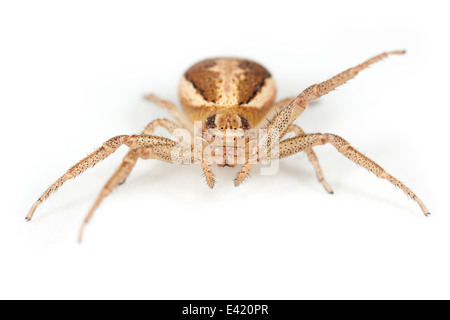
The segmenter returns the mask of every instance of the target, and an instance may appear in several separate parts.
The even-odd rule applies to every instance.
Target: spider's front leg
[[[383,168],[351,146],[345,139],[333,134],[322,134],[319,133],[315,134],[310,134],[295,137],[281,141],[279,147],[279,158],[283,158],[319,145],[323,145],[329,143],[337,149],[344,156],[370,171],[379,177],[387,180],[405,192],[410,197],[419,204],[424,214],[428,216],[429,212],[423,203],[411,190],[398,180],[386,172]]]
[[[275,118],[271,121],[267,127],[267,131],[277,130],[282,138],[291,125],[301,114],[305,109],[308,103],[319,98],[340,86],[356,76],[361,71],[365,69],[374,63],[379,61],[388,56],[394,54],[404,54],[406,51],[390,51],[392,52],[383,53],[368,60],[361,64],[347,70],[323,82],[311,86],[306,89],[295,99],[285,106]]]
[[[304,150],[307,155],[308,159],[313,166],[315,170],[318,179],[321,183],[326,191],[331,194],[334,193],[331,187],[325,179],[320,166],[317,156],[312,147]],[[248,157],[246,162],[243,167],[243,168],[236,178],[235,181],[235,185],[238,186],[246,177],[250,171],[252,167],[253,161],[257,159],[260,160],[257,156],[252,158]],[[297,125],[293,124],[287,132],[294,132],[298,136],[304,136],[305,132]],[[253,149],[250,146],[249,149]]]
[[[281,139],[287,132],[290,128],[292,124],[304,111],[308,103],[326,94],[355,77],[358,73],[374,63],[379,61],[388,56],[394,54],[405,54],[404,50],[383,53],[372,58],[329,79],[323,82],[311,86],[306,89],[299,95],[282,109],[269,123],[266,127],[266,133],[260,137],[258,144],[258,150],[270,151],[270,147],[273,139]],[[235,181],[235,185],[239,185],[251,169],[252,165],[251,161],[247,161],[244,165],[241,171],[238,175]]]
[[[177,142],[162,137],[147,135],[121,135],[110,139],[104,143],[101,147],[86,157],[71,168],[45,191],[41,196],[34,204],[26,217],[27,221],[31,220],[36,209],[41,203],[66,181],[74,178],[92,166],[106,158],[117,150],[120,146],[125,145],[133,149],[151,146],[159,146],[163,148],[172,148],[177,146]]]

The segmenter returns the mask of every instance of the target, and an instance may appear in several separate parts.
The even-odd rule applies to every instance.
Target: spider
[[[152,95],[145,97],[149,100],[164,108],[175,118],[176,122],[166,119],[156,119],[149,123],[140,135],[119,135],[108,140],[98,149],[77,163],[46,190],[34,204],[26,217],[27,221],[31,220],[36,209],[44,200],[65,182],[73,178],[115,152],[120,146],[125,145],[130,148],[119,167],[106,184],[88,213],[80,229],[79,240],[81,241],[84,228],[103,199],[111,193],[114,188],[123,183],[139,159],[155,159],[175,163],[200,163],[208,185],[212,188],[215,182],[211,167],[214,163],[219,166],[235,166],[238,162],[243,166],[234,181],[235,186],[240,185],[250,172],[254,163],[264,158],[271,160],[284,158],[302,151],[306,152],[319,180],[330,195],[334,191],[325,180],[313,147],[329,143],[341,154],[380,177],[387,180],[402,190],[418,204],[427,217],[429,212],[421,200],[407,187],[370,159],[358,151],[341,137],[330,133],[319,133],[307,134],[298,126],[293,123],[304,111],[308,103],[321,97],[353,78],[361,71],[376,62],[393,54],[404,54],[406,51],[393,51],[380,54],[323,82],[308,87],[295,98],[287,98],[275,103],[276,89],[274,80],[267,69],[254,61],[235,58],[217,58],[200,61],[189,68],[182,77],[179,86],[179,96],[184,112],[177,108],[175,104]],[[187,138],[194,137],[194,143],[179,141],[181,137],[170,139],[154,135],[155,129],[161,127],[173,134],[181,130],[189,133]],[[248,134],[253,129],[263,129],[258,137]],[[285,138],[287,133],[293,133],[295,137]],[[236,157],[239,152],[243,157]]]

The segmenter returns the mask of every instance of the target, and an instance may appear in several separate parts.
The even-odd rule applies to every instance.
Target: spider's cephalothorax
[[[140,135],[120,135],[107,140],[101,147],[76,164],[44,192],[32,207],[26,218],[31,219],[38,205],[66,181],[73,178],[115,152],[123,144],[130,148],[122,163],[104,187],[85,219],[80,232],[80,239],[84,227],[100,203],[115,187],[124,182],[139,158],[144,159],[155,159],[175,163],[191,164],[200,163],[208,185],[212,188],[215,182],[213,176],[211,165],[228,166],[242,164],[242,168],[235,180],[236,187],[242,182],[251,170],[254,162],[263,159],[280,159],[302,151],[306,153],[316,172],[318,178],[328,193],[334,193],[325,180],[313,147],[329,143],[341,154],[380,177],[387,180],[399,188],[418,203],[425,215],[429,215],[429,211],[418,197],[407,187],[370,159],[359,152],[341,137],[328,133],[307,134],[298,126],[293,123],[302,113],[310,102],[326,94],[351,79],[368,66],[392,54],[404,54],[404,51],[391,51],[376,56],[325,81],[311,86],[302,91],[296,98],[287,98],[275,103],[276,88],[274,80],[266,68],[253,61],[235,58],[219,58],[203,60],[194,65],[185,72],[180,82],[179,95],[184,113],[170,102],[149,94],[147,98],[168,110],[177,122],[166,119],[157,119],[150,122]],[[194,141],[191,146],[175,138],[169,139],[154,135],[156,127],[162,127],[171,133],[183,128]],[[243,155],[241,164],[236,162],[237,157],[230,150]],[[247,133],[258,129],[262,134],[256,136]],[[294,133],[294,137],[285,138],[286,133]],[[277,152],[273,152],[272,145],[276,145]],[[201,141],[199,150],[196,141]],[[199,134],[202,140],[196,140]],[[193,123],[201,123],[199,127]],[[276,140],[277,144],[271,144]],[[209,161],[212,157],[215,161]]]
[[[264,118],[273,104],[276,96],[276,89],[275,82],[270,73],[266,68],[259,64],[250,60],[234,58],[216,58],[201,61],[189,68],[182,76],[179,87],[180,100],[184,110],[193,121],[202,121],[202,134],[209,144],[216,148],[221,144],[223,157],[216,158],[215,165],[236,167],[237,161],[237,152],[233,151],[238,147],[240,139],[245,139],[243,133],[257,126]],[[215,156],[214,149],[211,155]]]

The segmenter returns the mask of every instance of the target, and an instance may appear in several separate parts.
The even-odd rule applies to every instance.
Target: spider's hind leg
[[[79,235],[79,240],[81,243],[84,228],[92,217],[94,212],[98,207],[104,198],[108,196],[115,188],[125,182],[126,179],[131,172],[142,152],[142,149],[131,149],[124,158],[121,164],[105,185],[85,218],[81,227]],[[175,123],[166,119],[156,119],[148,124],[141,134],[146,135],[152,135],[158,127],[164,127],[171,135],[174,130],[181,128]]]
[[[357,164],[373,173],[377,176],[388,181],[399,188],[418,204],[427,217],[430,213],[424,204],[411,190],[398,180],[369,158],[361,153],[353,147],[345,140],[337,135],[316,133],[299,136],[284,140],[280,142],[278,158],[283,158],[319,145],[323,145],[329,142],[340,153]]]
[[[185,113],[174,104],[170,101],[161,99],[153,94],[150,94],[145,97],[146,100],[148,100],[165,109],[171,114],[182,127],[188,130],[192,133],[193,131],[193,123]]]
[[[310,148],[305,150],[306,153],[310,162],[314,167],[318,179],[329,194],[333,194],[334,193],[331,187],[325,179],[316,154],[313,149],[314,148]],[[292,125],[289,131],[293,131],[296,135],[297,136],[301,136],[305,135],[305,133],[300,127],[296,125]]]

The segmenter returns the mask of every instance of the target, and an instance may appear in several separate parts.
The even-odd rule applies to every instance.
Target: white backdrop
[[[450,108],[448,100],[448,9],[445,1],[428,1],[426,7],[419,1],[378,1],[370,4],[359,1],[225,1],[17,1],[0,3],[0,91],[2,151],[2,207],[0,215],[0,298],[5,299],[331,299],[415,299],[450,298],[450,215],[448,203],[448,125]],[[277,80],[280,98],[296,95],[309,85],[324,80],[379,53],[404,48],[408,55],[391,57],[362,72],[356,79],[312,104],[297,121],[307,132],[332,132],[343,137],[416,192],[433,214],[425,219],[418,205],[385,181],[350,162],[329,145],[316,148],[325,177],[334,189],[334,196],[325,193],[304,153],[282,161],[277,176],[262,176],[257,169],[243,186],[235,188],[232,182],[238,168],[214,168],[218,182],[212,191],[205,185],[199,166],[179,166],[153,161],[140,161],[126,182],[104,201],[86,230],[84,243],[76,243],[78,228],[93,201],[126,152],[126,147],[62,188],[39,207],[32,223],[23,222],[27,211],[44,190],[76,162],[114,135],[139,133],[150,120],[170,115],[141,98],[151,92],[178,103],[177,86],[181,74],[194,62],[211,56],[237,56],[253,59],[265,65]]]

